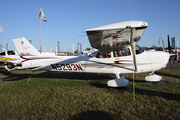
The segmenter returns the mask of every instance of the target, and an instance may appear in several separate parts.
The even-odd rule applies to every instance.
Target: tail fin
[[[21,38],[13,39],[14,44],[19,55],[20,54],[27,54],[36,55],[40,55],[40,54],[27,40],[23,37]]]

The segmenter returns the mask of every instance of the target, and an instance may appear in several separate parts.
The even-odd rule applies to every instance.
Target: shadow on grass
[[[165,99],[170,100],[180,101],[180,95],[178,94],[169,93],[165,92],[161,92],[149,90],[137,88],[135,88],[135,92],[138,94],[144,95],[153,96],[161,97]],[[111,87],[112,91],[116,91],[121,92],[128,91],[132,92],[134,90],[132,90],[133,88],[129,86],[128,86],[126,87],[124,88],[126,89],[118,88],[112,88]],[[109,89],[111,88],[106,85],[107,84],[99,83],[98,82],[96,83],[92,82],[94,83],[91,83],[91,85],[97,87],[101,88],[105,88]]]
[[[24,79],[28,79],[29,78],[31,74],[15,74],[8,72],[7,73],[3,72],[2,74],[6,76],[7,77],[2,78],[3,81],[18,81]]]
[[[113,118],[109,113],[102,111],[86,111],[88,112],[83,112],[77,115],[71,117],[73,118],[70,119],[75,120],[113,120]]]
[[[49,78],[66,79],[73,79],[78,80],[76,79],[83,80],[90,80],[94,81],[90,83],[91,85],[96,87],[109,89],[109,87],[105,84],[96,81],[107,80],[113,79],[111,77],[107,75],[98,74],[94,74],[76,73],[58,72],[44,72],[42,73],[37,73],[32,75],[32,78]],[[165,99],[172,100],[180,101],[180,95],[178,94],[169,93],[165,92],[160,92],[156,91],[148,90],[137,88],[136,89],[136,93],[144,95],[153,96],[161,97]],[[1,79],[4,81],[17,81],[29,78],[31,74],[29,73],[22,74],[18,73],[3,73],[6,77]],[[144,81],[134,81],[137,82],[146,82]],[[167,75],[164,73],[162,73],[162,75]]]
[[[155,73],[158,75],[162,76],[171,77],[179,79],[180,77],[180,76],[174,75],[173,76],[173,72],[171,76],[171,73],[165,73],[157,71]]]
[[[140,82],[148,82],[144,80],[139,80],[135,79],[134,82],[137,82],[135,83]],[[129,78],[125,78],[128,80],[132,82],[133,82],[133,79]]]
[[[98,88],[110,88],[106,85],[108,84],[105,84],[97,82],[93,82],[91,83],[90,84],[90,85]]]
[[[171,100],[180,101],[180,95],[178,94],[169,93],[165,92],[160,92],[156,91],[148,90],[143,89],[135,88],[136,93],[144,95],[153,96],[161,97],[165,99]]]
[[[12,72],[6,73],[1,73],[3,74],[7,77],[1,79],[4,81],[17,81],[25,79],[28,79],[31,75],[31,78],[49,78],[64,79],[68,79],[89,80],[96,80],[94,81],[99,80],[97,81],[101,80],[110,79],[112,78],[110,76],[105,74],[106,75],[100,74],[84,73],[78,73],[62,72],[54,72],[46,71],[48,72],[36,73],[27,73],[23,74],[19,73],[10,73]]]

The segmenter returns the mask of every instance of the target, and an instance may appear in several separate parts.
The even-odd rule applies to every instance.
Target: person
[[[118,57],[117,52],[115,49],[114,53],[114,57]]]
[[[123,56],[121,49],[119,52],[119,56]]]
[[[100,53],[99,58],[103,58],[103,55],[101,54]]]

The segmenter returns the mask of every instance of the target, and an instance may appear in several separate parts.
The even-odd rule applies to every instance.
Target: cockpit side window
[[[15,52],[13,51],[7,51],[8,55],[15,55]]]
[[[111,58],[111,53],[110,52],[106,52],[103,51],[99,52],[96,56],[96,58]]]
[[[130,50],[129,48],[124,48],[126,49],[115,50],[113,51],[114,57],[128,56],[131,55]]]

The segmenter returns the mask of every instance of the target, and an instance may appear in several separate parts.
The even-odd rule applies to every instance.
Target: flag
[[[0,32],[3,32],[4,34],[4,32],[1,26],[0,27]]]
[[[47,22],[47,20],[40,6],[40,9],[39,18],[46,22]]]

